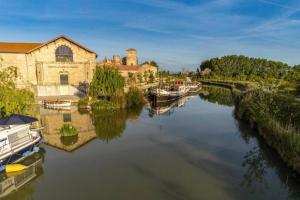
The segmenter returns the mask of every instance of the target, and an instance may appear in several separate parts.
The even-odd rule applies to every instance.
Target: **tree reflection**
[[[119,109],[121,110],[107,110],[93,111],[92,116],[92,120],[95,127],[96,134],[99,139],[102,140],[107,141],[107,142],[118,137],[120,137],[126,127],[126,121],[127,115],[126,110],[125,110]]]
[[[235,101],[236,95],[232,90],[225,88],[214,86],[204,86],[202,91],[199,95],[201,99],[207,100],[208,102],[215,103],[222,105],[229,106],[233,106]]]
[[[143,109],[143,106],[137,106],[137,107],[125,110],[127,111],[127,117],[130,119],[134,119],[132,120],[138,119]]]
[[[270,183],[267,178],[268,172],[274,171],[278,177],[282,185],[287,189],[289,198],[294,199],[300,199],[300,183],[299,185],[300,176],[286,165],[280,158],[274,149],[270,148],[262,137],[256,133],[256,131],[251,129],[250,126],[240,121],[236,121],[242,137],[248,144],[250,140],[255,140],[257,143],[257,147],[252,148],[251,150],[247,152],[241,165],[246,169],[241,185],[244,187],[250,188],[253,192],[256,188],[257,184],[263,184],[267,190]]]
[[[255,190],[255,183],[259,183],[263,184],[267,187],[268,187],[267,180],[266,182],[265,176],[267,173],[267,167],[268,169],[267,163],[262,156],[260,151],[261,150],[256,147],[255,147],[245,154],[244,159],[242,166],[246,168],[246,173],[244,174],[244,178],[241,185],[249,188],[253,186],[254,187],[253,189]]]

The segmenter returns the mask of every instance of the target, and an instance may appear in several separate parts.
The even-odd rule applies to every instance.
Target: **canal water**
[[[134,111],[88,113],[80,112],[75,108],[64,111],[56,111],[40,108],[39,115],[41,122],[45,127],[45,144],[39,154],[25,161],[32,166],[25,172],[13,175],[2,175],[0,195],[4,199],[39,199],[43,200],[64,199],[99,199],[112,200],[119,199],[126,200],[141,199],[145,200],[176,199],[192,200],[207,199],[244,199],[300,199],[300,178],[283,164],[276,153],[265,144],[255,131],[250,129],[248,125],[236,120],[234,116],[233,95],[228,90],[215,88],[205,91],[200,95],[183,99],[171,105],[153,109],[148,106]],[[60,137],[59,128],[65,123],[72,123],[79,131],[79,136],[66,139]]]

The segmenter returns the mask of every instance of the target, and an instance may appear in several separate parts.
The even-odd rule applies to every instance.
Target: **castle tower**
[[[126,50],[126,65],[131,66],[139,65],[138,64],[137,52],[136,49],[130,48]]]
[[[121,63],[121,59],[119,55],[114,55],[113,58],[113,63],[117,65],[120,65]]]

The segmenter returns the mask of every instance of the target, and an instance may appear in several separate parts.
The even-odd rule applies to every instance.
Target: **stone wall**
[[[4,70],[4,69],[12,66],[17,68],[17,72],[18,76],[16,81],[16,85],[19,87],[26,87],[28,84],[28,78],[30,71],[27,66],[26,63],[26,55],[21,53],[0,53],[0,70]]]
[[[67,74],[69,78],[69,84],[77,86],[81,83],[86,81],[90,82],[92,79],[94,71],[96,67],[96,54],[89,51],[63,38],[60,38],[48,44],[41,47],[41,48],[34,50],[30,53],[0,53],[0,70],[10,66],[15,66],[18,70],[18,76],[16,84],[21,87],[26,86],[43,85],[45,86],[60,85],[60,74]],[[60,45],[65,45],[71,48],[73,55],[73,62],[56,62],[56,58],[55,53],[57,47],[62,46]]]
[[[91,82],[96,65],[96,54],[89,52],[74,44],[65,39],[61,38],[31,53],[27,56],[30,69],[37,69],[37,75],[32,74],[30,78],[33,84],[46,85],[60,85],[60,74],[68,74],[69,78],[69,84],[75,85],[79,85],[79,83],[86,81]],[[57,47],[62,46],[60,45],[65,45],[71,48],[73,53],[73,62],[56,62],[55,52]]]

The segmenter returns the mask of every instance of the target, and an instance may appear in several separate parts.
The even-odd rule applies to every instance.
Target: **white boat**
[[[189,90],[190,95],[191,94],[199,92],[202,88],[202,87],[201,83],[195,82],[197,83],[191,83],[186,86]]]
[[[8,164],[15,163],[21,160],[35,152],[38,151],[38,146],[42,138],[40,131],[42,129],[35,129],[35,130],[30,128],[30,124],[22,124],[20,125],[14,125],[0,126],[0,171],[5,169],[5,166]]]
[[[46,108],[67,108],[71,107],[71,101],[60,101],[62,100],[53,101],[45,100],[43,103]]]
[[[156,102],[164,102],[173,101],[178,99],[188,94],[189,90],[190,89],[183,84],[177,84],[177,83],[174,85],[169,89],[168,90],[166,89],[157,88],[152,90],[150,94],[150,98],[151,98]]]

